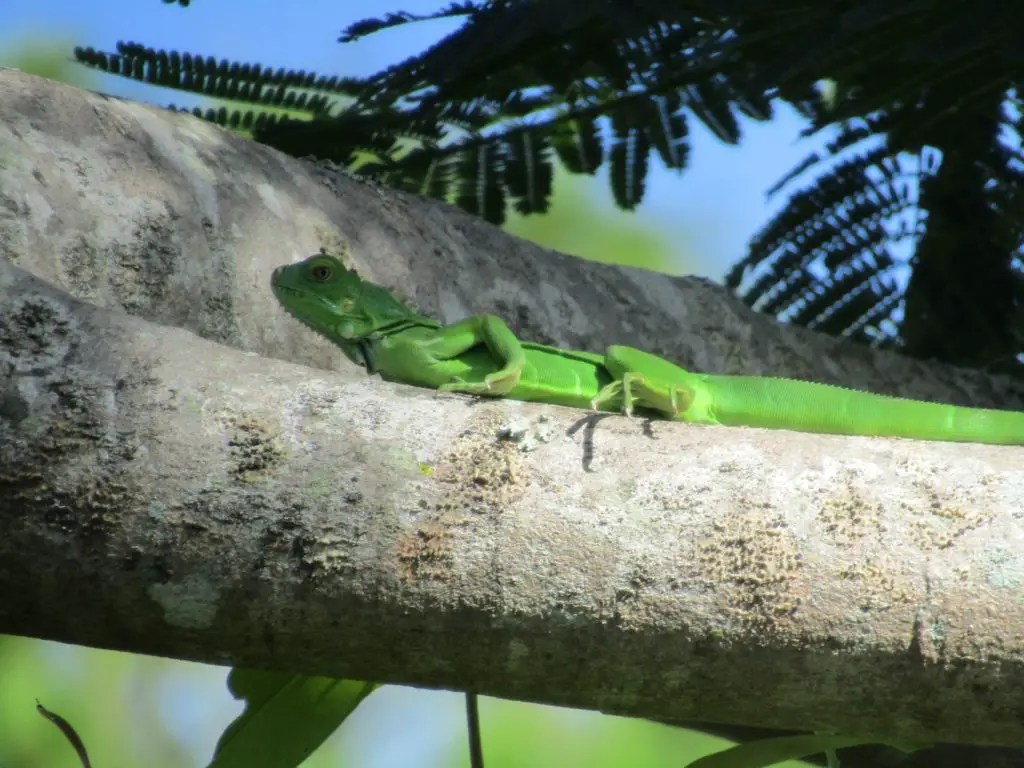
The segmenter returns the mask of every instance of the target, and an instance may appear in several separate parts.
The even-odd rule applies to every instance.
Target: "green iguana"
[[[363,279],[332,256],[319,255],[275,270],[272,280],[274,293],[289,313],[339,346],[350,359],[386,379],[441,390],[631,413],[635,407],[663,418],[706,424],[744,425],[807,431],[998,443],[1024,443],[1024,413],[965,408],[894,398],[819,384],[775,378],[693,374],[661,358],[627,346],[611,346],[603,355],[520,341],[500,318],[489,315],[474,317],[447,326],[415,312],[386,289]],[[228,679],[233,694],[246,700],[246,709],[222,736],[211,768],[291,768],[313,751],[372,689],[372,684],[236,668]],[[827,751],[835,763],[834,749],[877,741],[909,752],[919,747],[878,738],[807,734],[749,742],[695,761],[702,768],[762,767]]]
[[[474,316],[447,326],[414,311],[383,287],[364,280],[334,257],[322,254],[274,270],[272,285],[276,297],[290,314],[340,347],[349,358],[384,379],[451,392],[500,397],[630,414],[637,408],[657,417],[699,424],[756,427],[826,433],[1001,444],[1024,444],[1024,412],[962,407],[887,396],[818,383],[779,378],[691,373],[660,357],[628,346],[609,346],[603,355],[520,341],[501,319],[492,315]]]

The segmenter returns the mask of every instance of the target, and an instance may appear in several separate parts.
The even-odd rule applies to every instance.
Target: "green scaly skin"
[[[809,432],[1000,444],[1024,444],[1024,412],[970,408],[886,396],[817,383],[778,378],[691,373],[659,357],[628,346],[609,346],[603,355],[520,341],[500,318],[490,315],[471,317],[448,326],[414,312],[383,287],[364,280],[332,256],[322,254],[276,269],[271,280],[275,296],[290,314],[340,347],[350,359],[389,380],[444,391],[500,397],[630,414],[638,408],[653,416],[698,424],[759,427]]]

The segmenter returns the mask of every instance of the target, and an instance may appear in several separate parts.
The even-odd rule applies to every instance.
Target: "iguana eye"
[[[330,267],[326,265],[317,265],[311,268],[311,273],[314,279],[321,282],[325,282],[330,279],[332,275],[332,271]]]

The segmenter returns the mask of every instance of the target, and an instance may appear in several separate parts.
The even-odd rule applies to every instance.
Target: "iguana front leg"
[[[423,352],[437,359],[444,360],[459,356],[477,344],[483,343],[494,358],[498,370],[486,375],[482,382],[469,382],[456,377],[453,381],[440,385],[438,390],[479,395],[502,396],[512,391],[519,382],[525,362],[525,355],[519,340],[500,317],[482,314],[439,329],[432,338],[416,342]]]
[[[653,410],[668,418],[686,420],[686,416],[702,391],[696,376],[666,360],[655,355],[627,346],[616,345],[608,348],[604,358],[604,365],[614,380],[600,390],[592,401],[592,407],[598,408],[604,403],[622,397],[622,411],[629,416],[637,406]]]

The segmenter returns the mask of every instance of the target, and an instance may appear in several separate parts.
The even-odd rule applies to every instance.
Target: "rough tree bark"
[[[168,656],[459,689],[666,719],[691,719],[938,741],[1022,745],[1024,525],[1023,449],[651,423],[512,401],[479,401],[384,383],[337,364],[340,356],[277,310],[266,286],[271,268],[320,249],[344,250],[372,279],[407,290],[427,310],[447,320],[497,310],[522,336],[592,350],[617,341],[648,348],[696,369],[798,376],[920,397],[1011,408],[1024,406],[1019,384],[872,351],[754,316],[716,285],[582,262],[530,245],[457,211],[282,156],[191,118],[0,70],[0,546],[0,631]]]

